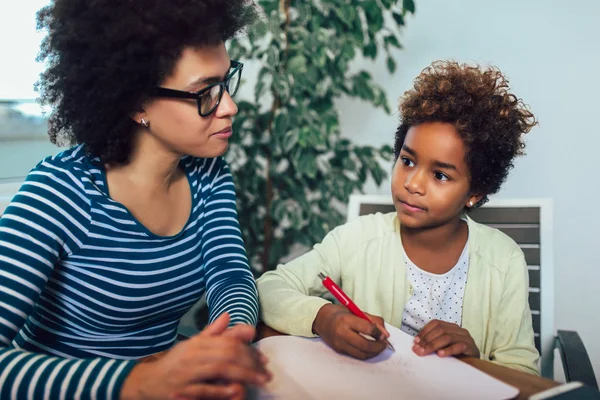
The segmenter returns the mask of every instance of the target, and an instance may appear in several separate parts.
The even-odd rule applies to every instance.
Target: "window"
[[[0,2],[0,50],[2,55],[0,65],[0,179],[23,177],[42,158],[59,150],[49,142],[46,134],[47,124],[40,107],[35,101],[37,94],[34,89],[34,85],[44,68],[43,64],[35,62],[44,33],[36,31],[36,14],[39,9],[48,4],[50,0],[29,0],[18,2]]]

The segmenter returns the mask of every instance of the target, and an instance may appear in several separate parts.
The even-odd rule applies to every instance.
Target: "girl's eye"
[[[435,179],[442,181],[448,181],[449,179],[450,178],[446,175],[440,172],[436,172],[434,173]]]
[[[414,166],[414,163],[409,159],[405,157],[401,157],[401,159],[405,166],[411,167]]]

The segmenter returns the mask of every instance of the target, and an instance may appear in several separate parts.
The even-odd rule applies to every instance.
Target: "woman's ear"
[[[130,117],[133,121],[142,126],[146,128],[150,127],[150,122],[146,113],[145,110],[141,109],[138,111],[130,115]]]
[[[467,208],[471,208],[475,206],[484,196],[480,195],[471,195],[467,200],[465,205]]]

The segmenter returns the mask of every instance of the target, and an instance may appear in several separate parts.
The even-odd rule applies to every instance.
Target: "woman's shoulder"
[[[181,158],[181,164],[186,172],[190,175],[197,176],[201,178],[214,177],[225,172],[229,173],[229,168],[226,161],[222,157],[208,158],[203,158],[186,155]]]
[[[46,184],[51,186],[62,185],[69,185],[83,190],[85,186],[90,183],[98,185],[104,185],[104,179],[102,176],[102,168],[98,161],[85,152],[83,145],[78,145],[47,157],[40,161],[29,173],[27,177],[27,181],[42,181]]]
[[[203,197],[208,195],[215,190],[230,187],[233,189],[233,179],[229,167],[223,157],[207,158],[202,158],[190,156],[184,156],[181,160],[181,164],[193,190]]]
[[[44,169],[67,170],[74,171],[82,169],[86,169],[95,164],[99,167],[99,161],[88,154],[85,150],[83,145],[79,145],[63,150],[53,155],[48,156],[44,158],[35,166],[33,170]]]

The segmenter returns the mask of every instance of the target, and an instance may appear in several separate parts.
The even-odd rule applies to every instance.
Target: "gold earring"
[[[145,120],[147,119],[142,118],[140,122],[140,124],[146,128],[148,128],[150,125],[149,121]]]

